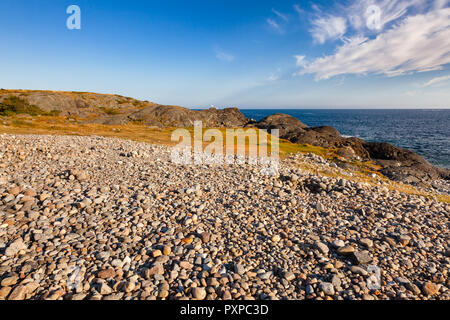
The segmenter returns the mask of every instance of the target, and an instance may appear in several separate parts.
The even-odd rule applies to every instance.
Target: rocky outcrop
[[[118,95],[81,92],[47,91],[29,90],[0,90],[0,103],[5,99],[9,97],[16,97],[25,101],[29,104],[39,107],[42,111],[47,112],[58,111],[61,116],[67,116],[92,119],[95,118],[111,118],[111,116],[118,116],[136,111],[140,109],[156,105],[156,104],[146,101],[142,101]]]
[[[202,121],[204,127],[244,127],[248,121],[238,108],[229,108],[221,110],[213,108],[205,110],[192,110],[177,106],[160,105],[152,102],[138,100],[118,95],[76,92],[31,91],[27,90],[0,90],[0,104],[6,97],[16,97],[30,105],[39,107],[43,112],[52,112],[57,111],[59,115],[83,118],[87,123],[110,124],[124,124],[132,122],[138,122],[149,126],[164,127],[189,127],[194,125],[194,121]]]
[[[192,127],[195,121],[202,121],[204,127],[244,127],[248,121],[242,113],[236,108],[228,108],[221,110],[213,108],[205,110],[192,110],[176,106],[161,106],[149,107],[131,114],[127,117],[132,121],[138,121],[150,126],[165,127]]]
[[[309,127],[297,119],[287,114],[277,114],[269,116],[258,122],[255,126],[261,129],[268,129],[266,130],[276,129],[280,129],[280,138],[299,144],[309,144],[314,146],[318,146],[326,148],[337,148],[343,154],[345,158],[354,158],[358,157],[363,158],[369,158],[369,153],[362,147],[363,141],[357,138],[343,138],[336,129],[328,126],[313,127]]]
[[[391,179],[408,183],[419,184],[423,182],[438,179],[443,179],[450,180],[450,170],[436,167],[427,162],[424,158],[409,150],[396,147],[388,143],[369,142],[353,137],[342,137],[338,131],[334,128],[326,126],[310,128],[294,117],[284,114],[278,114],[267,117],[255,124],[255,126],[261,129],[280,129],[280,138],[285,139],[298,144],[310,144],[310,145],[336,149],[336,154],[349,160],[357,159],[368,160],[372,160],[384,168],[380,172]]]
[[[280,136],[289,136],[298,132],[302,129],[309,127],[296,118],[293,117],[286,114],[275,114],[265,118],[257,123],[256,126],[261,129],[266,129],[270,130],[275,129],[280,129]]]
[[[441,179],[450,180],[450,170],[433,166],[422,157],[412,151],[394,146],[388,143],[368,142],[364,142],[363,145],[368,152],[371,159],[373,159],[384,168],[380,171],[391,179],[414,184],[430,180]]]

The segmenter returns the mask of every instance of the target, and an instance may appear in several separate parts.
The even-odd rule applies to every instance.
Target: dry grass
[[[19,134],[65,135],[96,136],[113,137],[128,140],[167,145],[175,145],[179,143],[171,139],[172,132],[178,128],[168,128],[160,129],[143,125],[139,123],[132,123],[120,125],[108,125],[83,123],[83,119],[77,119],[65,117],[37,116],[35,117],[24,115],[19,116],[7,117],[0,118],[0,133]],[[331,157],[333,152],[324,148],[307,145],[300,145],[294,144],[286,140],[279,140],[279,146],[280,156],[284,157],[290,154],[299,152],[308,153],[314,153],[322,156]],[[244,144],[240,143],[236,143],[235,151],[241,151],[245,148],[246,155],[249,151],[249,141],[247,138]],[[192,138],[194,135],[194,128],[186,128]],[[271,148],[270,137],[266,149],[270,154]],[[226,137],[226,129],[217,129]],[[212,142],[204,142],[203,144],[204,148]],[[258,142],[256,147],[266,146]],[[259,130],[255,129],[254,134],[259,135]],[[203,133],[208,129],[204,128]],[[3,125],[4,121],[8,125]],[[225,138],[223,142],[225,145]]]
[[[170,141],[171,129],[165,129],[161,130],[134,124],[116,125],[84,124],[78,119],[70,119],[63,117],[11,117],[0,122],[0,133],[21,134],[61,135],[93,136],[92,135],[108,137],[113,137],[128,140],[139,141],[158,144],[171,145],[175,145],[175,143]],[[6,121],[8,125],[4,125],[3,121]]]

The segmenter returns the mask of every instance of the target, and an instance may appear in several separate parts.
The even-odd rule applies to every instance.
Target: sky
[[[272,108],[450,108],[450,0],[346,0],[342,1],[198,0],[127,0],[0,0],[0,88],[82,91],[114,93],[154,102],[196,108],[211,107]],[[80,9],[79,20],[75,11],[66,11],[73,4]],[[80,28],[72,28],[80,20]]]

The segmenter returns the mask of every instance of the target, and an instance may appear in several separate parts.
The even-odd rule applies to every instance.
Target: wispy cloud
[[[346,6],[340,5],[329,8],[326,12],[322,10],[317,5],[312,7],[315,12],[310,20],[313,27],[309,30],[316,43],[322,44],[328,40],[334,40],[345,35],[349,37],[357,35],[359,36],[367,34],[371,35],[382,32],[391,23],[395,22],[413,12],[412,10],[419,11],[426,9],[428,0],[355,0]],[[436,6],[443,7],[448,0],[435,0]]]
[[[330,39],[337,39],[343,36],[346,32],[347,28],[347,24],[345,19],[341,17],[330,16],[328,17],[324,17],[313,21],[313,27],[310,31],[315,41],[321,44]]]
[[[235,57],[232,54],[225,52],[219,48],[215,48],[216,54],[216,58],[222,61],[226,62],[230,62],[234,61]]]
[[[278,16],[278,17],[287,22],[289,20],[287,16],[274,9],[272,9],[272,12]]]
[[[272,13],[273,13],[272,17],[267,18],[266,21],[267,23],[272,29],[281,34],[285,33],[285,29],[289,23],[289,20],[288,15],[284,14],[277,10],[272,8]]]
[[[437,77],[432,79],[428,81],[421,86],[425,87],[428,87],[438,83],[444,82],[450,80],[450,76],[443,76],[441,77]]]
[[[312,2],[311,7],[315,12],[319,13],[323,12],[322,11],[319,6],[313,3]]]
[[[352,74],[384,74],[388,76],[396,76],[414,72],[422,72],[442,69],[444,65],[450,63],[450,7],[425,13],[407,17],[392,27],[380,33],[373,39],[366,36],[355,36],[348,38],[344,38],[344,44],[338,46],[334,54],[316,59],[306,65],[298,74],[315,74],[317,79],[328,79],[337,75]],[[318,41],[328,38],[328,34],[321,36],[317,36]]]
[[[294,7],[294,10],[300,15],[302,15],[306,12],[297,4],[296,4],[292,7]]]
[[[276,31],[281,32],[282,30],[279,24],[274,20],[270,18],[266,19],[266,21],[269,25],[271,27],[276,30]]]
[[[303,55],[297,55],[293,57],[296,59],[296,65],[299,67],[304,67],[306,65],[306,61],[305,58],[307,58]]]
[[[264,80],[269,81],[270,81],[270,82],[279,80],[280,77],[278,75],[272,74]]]

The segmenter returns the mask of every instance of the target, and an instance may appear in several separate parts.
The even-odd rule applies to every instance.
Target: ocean
[[[284,113],[295,117],[310,127],[327,125],[336,128],[344,136],[354,136],[368,141],[379,142],[388,142],[399,147],[410,149],[422,156],[431,163],[441,167],[450,168],[450,109],[430,110],[363,110],[345,109],[329,110],[319,109],[315,110],[299,109],[245,109],[241,112],[248,118],[259,121],[265,117],[277,113]]]

